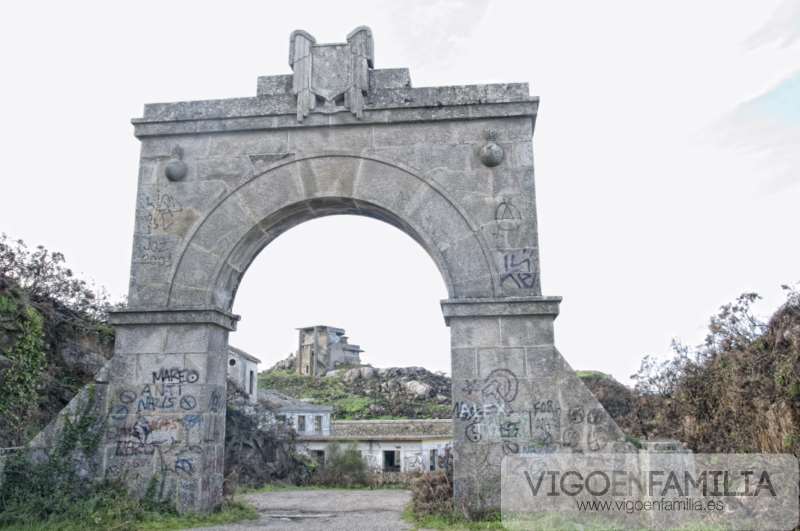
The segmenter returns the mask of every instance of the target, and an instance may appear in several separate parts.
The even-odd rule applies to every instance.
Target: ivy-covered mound
[[[74,275],[65,265],[62,253],[52,253],[41,247],[30,250],[23,242],[11,240],[0,234],[0,385],[3,391],[0,395],[0,447],[18,446],[28,441],[54,418],[113,354],[113,330],[106,324],[107,312],[111,306],[105,295]]]

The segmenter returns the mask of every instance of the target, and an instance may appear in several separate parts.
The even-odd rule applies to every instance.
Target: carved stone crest
[[[338,44],[316,44],[315,38],[303,30],[295,30],[290,37],[289,63],[294,72],[292,89],[297,98],[297,118],[300,122],[313,110],[319,107],[325,112],[334,112],[344,109],[350,110],[357,118],[362,119],[365,98],[369,83],[369,71],[373,66],[374,55],[372,33],[368,27],[362,26],[352,31],[347,37],[347,42]]]

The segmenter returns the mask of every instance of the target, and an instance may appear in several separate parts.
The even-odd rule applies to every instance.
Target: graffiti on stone
[[[601,408],[594,408],[587,413],[586,419],[589,424],[596,425],[601,423],[605,420],[606,416],[605,411]]]
[[[585,414],[583,406],[579,405],[573,407],[569,409],[568,416],[568,420],[570,424],[578,424],[583,423],[585,418]]]
[[[484,380],[484,384],[481,391],[481,395],[484,400],[492,400],[496,403],[502,402],[509,405],[517,396],[519,385],[517,377],[511,370],[502,368],[492,370]]]
[[[222,409],[223,405],[223,400],[219,390],[215,389],[212,393],[209,402],[209,408],[211,412],[218,412]]]
[[[152,383],[155,384],[161,383],[170,384],[189,384],[196,383],[199,379],[199,374],[195,369],[176,368],[162,368],[157,371],[152,371]]]
[[[410,472],[423,471],[424,467],[422,454],[418,453],[413,453],[404,457],[404,465],[405,471]]]
[[[169,266],[172,262],[171,242],[163,236],[155,235],[141,235],[136,237],[134,241],[133,262],[139,264],[163,266]]]
[[[578,446],[580,441],[580,434],[578,430],[574,427],[569,427],[563,431],[562,438],[562,444],[567,447],[574,448]]]
[[[178,216],[183,210],[181,204],[171,194],[163,194],[157,190],[154,195],[144,195],[140,200],[137,210],[142,217],[144,222],[143,227],[145,233],[149,234],[156,231],[167,231],[176,221]]]
[[[604,450],[609,441],[609,435],[605,428],[594,426],[587,435],[587,448],[593,452],[598,452]]]
[[[508,284],[517,289],[532,289],[536,284],[536,274],[534,260],[534,253],[533,249],[522,249],[516,251],[504,252],[502,256],[502,270],[500,280],[500,284],[505,287]]]

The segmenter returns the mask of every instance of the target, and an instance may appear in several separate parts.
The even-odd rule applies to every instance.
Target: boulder
[[[360,368],[360,377],[364,379],[369,379],[377,377],[377,372],[375,368],[369,366],[365,366]]]
[[[360,368],[351,368],[344,372],[342,376],[342,380],[347,383],[351,383],[357,380],[361,377],[361,372]]]
[[[417,398],[428,398],[432,394],[433,390],[432,386],[425,383],[420,382],[416,380],[412,380],[403,383],[403,387],[405,391],[411,394]]]

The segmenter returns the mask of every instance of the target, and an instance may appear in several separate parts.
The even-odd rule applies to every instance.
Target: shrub
[[[412,511],[416,516],[449,515],[454,512],[452,479],[443,471],[437,471],[432,473],[426,473],[413,480],[411,485],[412,491],[412,499],[411,503]]]
[[[324,463],[315,470],[313,481],[318,484],[329,486],[353,487],[362,486],[367,486],[368,480],[367,467],[355,445],[351,444],[345,447],[335,442],[329,445]]]

